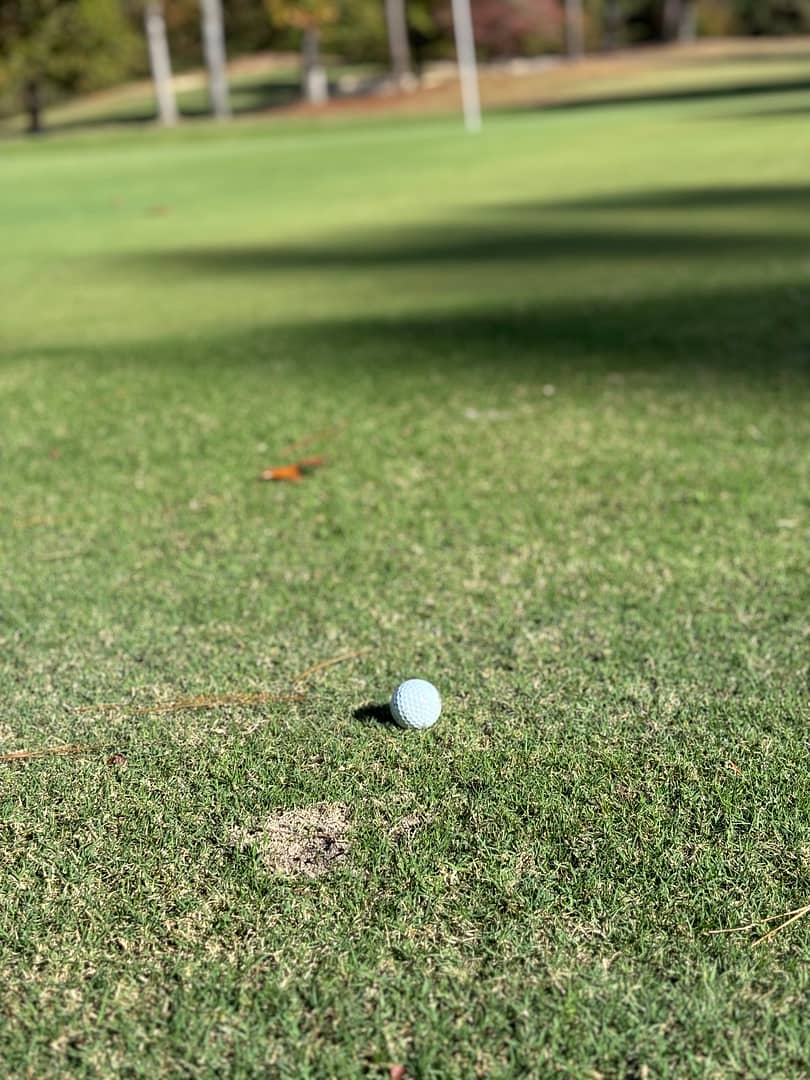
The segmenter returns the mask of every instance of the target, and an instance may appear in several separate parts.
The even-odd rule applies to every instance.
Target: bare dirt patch
[[[234,829],[233,839],[240,850],[255,848],[269,872],[284,877],[318,877],[331,871],[349,852],[348,834],[350,829],[349,809],[344,805],[321,803],[306,807],[278,811],[252,829]]]

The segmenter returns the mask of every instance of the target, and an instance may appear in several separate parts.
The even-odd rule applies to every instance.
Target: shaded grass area
[[[4,314],[0,624],[0,750],[74,740],[104,743],[103,755],[35,762],[1,771],[0,1057],[9,1075],[379,1076],[401,1061],[412,1076],[796,1076],[806,1060],[807,927],[801,922],[766,947],[709,932],[798,907],[810,891],[810,805],[806,772],[808,439],[810,387],[805,149],[790,118],[766,127],[738,114],[707,125],[699,104],[499,119],[477,144],[438,124],[268,140],[259,132],[20,149],[4,179]],[[250,843],[280,811],[317,805],[349,807],[348,853],[321,879],[277,877]],[[126,709],[187,694],[282,690],[309,664],[363,645],[370,653],[317,675],[305,702],[167,715]],[[413,738],[380,722],[375,707],[405,675],[430,677],[441,688],[446,712],[432,732]],[[299,485],[261,485],[255,478],[291,442],[321,433],[328,466]],[[95,702],[121,702],[117,713],[77,712]],[[125,754],[126,767],[107,765],[107,750]]]
[[[153,124],[157,119],[157,108],[152,87],[145,83],[126,85],[83,98],[53,103],[46,113],[47,132],[59,134],[86,129]],[[291,105],[301,100],[301,77],[295,61],[284,63],[272,55],[268,55],[265,71],[259,64],[251,65],[251,71],[233,73],[229,80],[229,100],[234,116],[247,116]],[[185,120],[210,116],[210,103],[204,75],[180,76],[177,81],[176,101],[180,118]],[[337,80],[348,71],[356,75],[370,73],[374,68],[334,64],[329,67],[330,88],[333,95],[337,89]],[[10,116],[0,120],[0,131],[20,133],[24,127],[24,117]]]
[[[653,88],[630,90],[623,93],[599,93],[592,96],[579,96],[571,100],[563,101],[543,106],[564,109],[585,109],[673,102],[699,102],[730,98],[745,98],[786,93],[806,92],[810,87],[810,79],[796,78],[779,81],[751,81],[729,82],[717,85],[675,87],[671,89],[657,89]]]

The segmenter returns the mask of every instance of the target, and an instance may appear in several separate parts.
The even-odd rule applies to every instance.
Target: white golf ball
[[[438,719],[441,711],[441,697],[436,687],[426,680],[418,679],[409,679],[402,683],[395,689],[390,702],[390,710],[393,718],[400,727],[416,729],[430,728]]]

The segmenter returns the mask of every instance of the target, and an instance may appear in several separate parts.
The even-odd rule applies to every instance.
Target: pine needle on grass
[[[195,709],[218,708],[233,705],[249,706],[274,702],[303,700],[306,695],[300,692],[286,693],[238,693],[222,695],[201,695],[145,705],[132,705],[125,703],[103,703],[78,707],[76,711],[85,712],[99,711],[104,712],[162,713]]]
[[[57,755],[69,755],[93,752],[104,749],[104,747],[97,745],[68,744],[59,746],[42,748],[34,750],[19,750],[0,754],[0,762],[9,762],[31,760]]]
[[[341,654],[333,658],[322,661],[306,669],[293,679],[293,686],[298,686],[307,679],[319,671],[332,666],[349,660],[369,652],[369,648],[362,648]]]
[[[754,941],[755,945],[761,944],[771,939],[782,930],[810,913],[810,904],[781,914],[764,917],[754,922],[745,925],[708,931],[709,934],[725,934],[748,931],[754,929],[766,923],[785,920]]]
[[[252,706],[278,702],[304,701],[306,694],[301,685],[314,674],[324,669],[349,660],[368,652],[367,648],[346,652],[311,666],[293,678],[292,683],[293,689],[286,692],[246,693],[237,693],[221,695],[199,695],[150,704],[102,703],[76,707],[78,712],[111,712],[164,713],[196,709],[208,709],[232,706]]]
[[[284,455],[288,454],[312,445],[341,432],[346,427],[346,423],[337,423],[308,436],[303,437],[296,440],[286,446],[279,451],[279,454]]]

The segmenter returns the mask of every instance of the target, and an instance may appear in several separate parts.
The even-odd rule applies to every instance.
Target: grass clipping
[[[327,873],[348,854],[349,846],[347,838],[350,826],[349,809],[343,804],[318,803],[307,807],[277,811],[257,827],[250,829],[235,829],[231,835],[234,843],[239,851],[255,851],[268,871],[277,876],[316,878]]]

